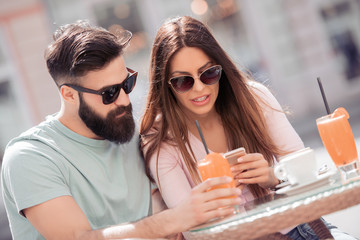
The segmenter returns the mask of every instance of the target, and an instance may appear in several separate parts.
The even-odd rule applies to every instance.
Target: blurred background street
[[[52,34],[58,26],[81,19],[87,19],[92,23],[114,31],[124,28],[133,32],[133,38],[125,56],[126,64],[139,72],[138,84],[130,96],[133,103],[135,118],[140,121],[148,88],[148,73],[151,46],[156,32],[161,23],[168,18],[183,15],[190,15],[208,24],[219,42],[239,67],[251,73],[255,79],[268,86],[284,108],[289,111],[289,119],[307,146],[315,149],[321,161],[331,161],[323,148],[316,127],[315,119],[326,114],[316,78],[321,77],[330,107],[332,111],[338,107],[345,107],[351,116],[349,120],[356,138],[359,153],[360,123],[360,0],[184,0],[180,1],[168,0],[0,0],[0,164],[5,147],[8,141],[30,127],[39,123],[48,115],[58,111],[60,104],[57,89],[47,71],[43,56],[45,48],[52,41]],[[332,223],[360,238],[360,229],[356,228],[360,219],[360,207],[354,207],[329,216]],[[10,240],[10,236],[5,211],[0,199],[0,240]]]

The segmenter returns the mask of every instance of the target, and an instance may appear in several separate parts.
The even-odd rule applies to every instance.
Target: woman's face
[[[199,75],[212,66],[216,65],[201,49],[192,47],[184,47],[174,54],[170,63],[170,75],[168,81],[172,78],[182,76],[192,76],[195,80],[191,89],[183,93],[180,93],[171,88],[180,106],[186,114],[195,118],[198,117],[206,117],[210,113],[215,112],[215,102],[217,98],[219,89],[219,81],[212,85],[207,85],[200,81]]]

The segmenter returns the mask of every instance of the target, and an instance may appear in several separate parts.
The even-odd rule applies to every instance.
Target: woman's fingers
[[[235,176],[234,175],[234,179],[251,178],[257,177],[264,176],[268,177],[269,175],[269,169],[270,168],[267,167],[263,168],[251,169],[240,173]]]
[[[248,154],[238,159],[238,164],[232,166],[232,171],[234,175],[234,178],[237,184],[256,184],[265,185],[271,181],[271,172],[270,174],[271,169],[269,166],[268,162],[264,159],[263,155],[258,153]]]

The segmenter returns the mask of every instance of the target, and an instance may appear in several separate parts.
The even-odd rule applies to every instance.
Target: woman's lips
[[[206,96],[202,96],[197,98],[192,99],[191,102],[196,105],[202,105],[207,104],[210,100],[210,95],[204,95]]]

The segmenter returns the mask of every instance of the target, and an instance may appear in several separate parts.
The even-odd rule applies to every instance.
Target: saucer
[[[301,193],[307,191],[311,190],[311,189],[319,187],[329,183],[330,181],[330,177],[331,177],[336,173],[332,171],[331,171],[320,175],[319,175],[317,180],[305,184],[301,184],[289,185],[284,187],[277,190],[276,189],[276,194],[283,194],[292,195]]]

